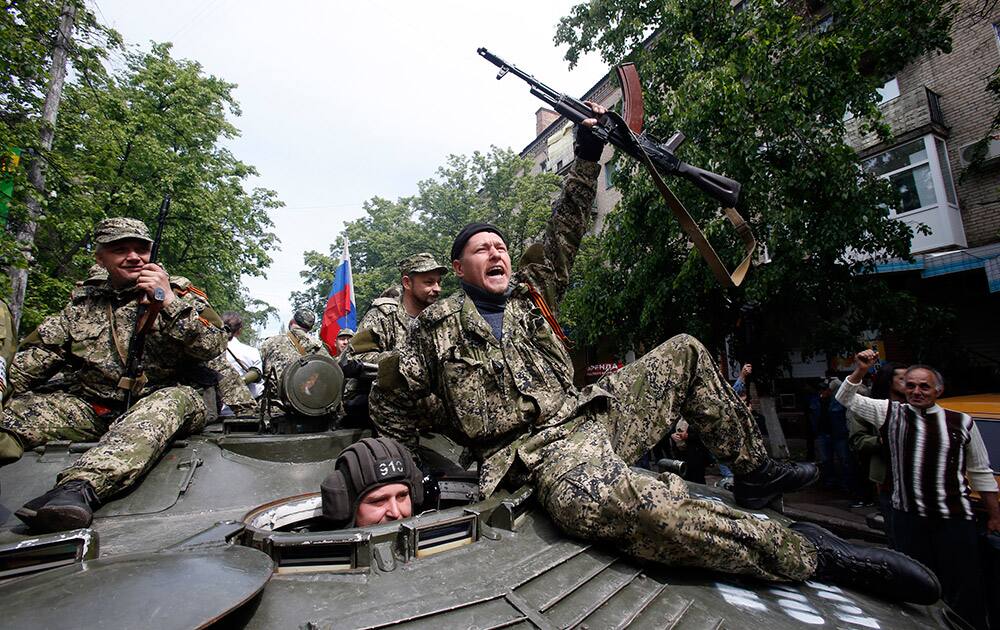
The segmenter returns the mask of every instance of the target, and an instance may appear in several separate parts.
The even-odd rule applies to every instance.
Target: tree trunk
[[[17,231],[18,246],[29,267],[34,261],[33,251],[38,219],[43,215],[40,199],[45,197],[46,187],[44,165],[44,154],[49,152],[52,147],[58,110],[67,71],[67,52],[74,25],[77,8],[74,0],[65,0],[60,17],[58,30],[53,48],[49,84],[44,102],[43,113],[40,135],[40,151],[43,156],[32,156],[28,162],[28,179],[38,195],[29,195],[26,202],[27,216]],[[15,331],[20,324],[28,278],[28,269],[11,266],[9,270],[12,288],[10,306],[13,315]]]

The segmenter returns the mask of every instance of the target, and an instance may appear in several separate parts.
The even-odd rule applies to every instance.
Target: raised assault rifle
[[[140,299],[136,313],[136,324],[129,342],[124,374],[119,382],[118,387],[125,390],[125,401],[124,412],[128,411],[132,405],[134,396],[141,392],[147,381],[142,363],[146,338],[163,306],[165,292],[157,287],[151,301]],[[157,262],[164,227],[171,200],[170,194],[166,193],[159,209],[155,237],[151,246],[149,263]]]
[[[626,63],[616,69],[621,86],[624,106],[622,116],[609,110],[591,130],[598,138],[615,146],[644,165],[685,231],[720,282],[728,288],[740,285],[748,270],[756,242],[746,223],[734,209],[739,199],[741,185],[730,178],[689,165],[676,157],[675,151],[684,140],[684,135],[678,131],[666,142],[661,142],[643,132],[643,106],[640,82],[634,64]],[[745,257],[733,273],[729,273],[689,213],[662,180],[661,173],[683,177],[707,194],[723,204],[725,213],[737,231],[744,245]],[[553,89],[483,48],[478,48],[477,53],[499,68],[498,80],[511,72],[529,84],[531,93],[574,124],[596,117],[590,107],[581,101]]]

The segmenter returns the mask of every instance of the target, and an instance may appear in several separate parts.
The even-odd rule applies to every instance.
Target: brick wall
[[[982,138],[988,132],[990,123],[1000,107],[1000,102],[986,90],[987,79],[1000,63],[1000,51],[993,23],[1000,20],[1000,6],[994,7],[993,15],[977,20],[970,19],[968,11],[983,4],[972,0],[963,0],[964,13],[956,22],[952,32],[952,52],[948,54],[929,54],[917,59],[897,75],[901,95],[912,93],[925,86],[940,95],[940,104],[948,134],[946,138],[949,158],[969,247],[1000,241],[1000,164],[993,164],[980,174],[966,174],[959,158],[959,148]]]

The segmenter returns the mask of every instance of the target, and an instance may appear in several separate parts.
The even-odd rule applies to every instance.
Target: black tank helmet
[[[356,511],[362,497],[371,490],[392,483],[402,483],[409,487],[414,513],[423,500],[422,473],[415,464],[409,451],[395,440],[383,437],[379,438],[365,438],[351,445],[340,454],[335,463],[335,470],[321,483],[322,508],[324,516],[341,527],[350,527],[354,525]]]

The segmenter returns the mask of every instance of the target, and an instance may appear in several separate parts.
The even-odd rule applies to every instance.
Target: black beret
[[[503,233],[496,226],[486,223],[470,223],[463,228],[458,234],[455,239],[451,251],[451,260],[458,260],[461,256],[465,246],[470,238],[476,234],[482,232],[491,232],[497,234],[507,245],[507,240]]]

